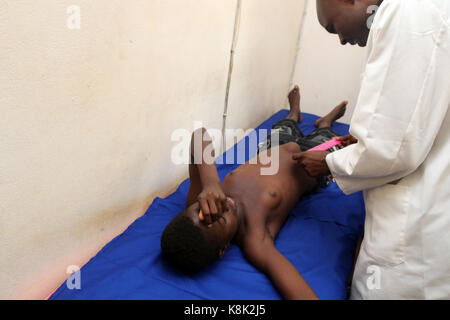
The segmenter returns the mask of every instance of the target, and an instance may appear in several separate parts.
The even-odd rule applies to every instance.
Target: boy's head
[[[163,256],[179,269],[187,273],[193,274],[200,271],[218,258],[222,257],[236,233],[238,228],[237,209],[234,201],[228,198],[226,202],[225,210],[222,217],[214,221],[210,227],[199,219],[200,207],[198,201],[175,217],[164,230],[161,240],[161,247]]]
[[[369,6],[378,4],[378,0],[317,0],[317,12],[320,24],[329,32],[334,34],[338,34],[342,45],[349,43],[353,45],[357,44],[362,47],[366,46],[370,30],[368,26],[368,19],[373,13],[372,11],[368,10]]]

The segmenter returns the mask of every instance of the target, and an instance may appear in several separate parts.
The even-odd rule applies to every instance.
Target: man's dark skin
[[[246,163],[227,175],[221,184],[215,163],[208,164],[204,159],[204,150],[212,143],[204,128],[193,134],[191,146],[191,164],[189,168],[191,181],[186,204],[187,209],[182,214],[190,218],[194,224],[202,229],[208,240],[218,244],[221,249],[221,256],[233,240],[242,250],[248,261],[267,275],[285,299],[319,299],[314,292],[296,269],[275,247],[274,241],[287,217],[302,195],[313,190],[317,185],[317,180],[309,176],[303,167],[293,160],[293,155],[301,151],[298,143],[288,143],[260,153],[262,157],[266,152],[270,156],[273,150],[278,149],[279,155],[279,171],[274,175],[261,175],[261,169],[270,165],[262,164],[259,158],[257,164]],[[299,88],[296,86],[289,96],[292,111],[287,118],[297,121],[301,121]],[[332,122],[343,115],[347,103],[343,102],[328,115],[317,122],[316,127],[330,127]],[[195,134],[204,134],[201,148],[195,148]]]
[[[330,33],[338,35],[342,45],[349,43],[353,45],[357,44],[362,47],[366,46],[370,30],[367,26],[368,18],[374,13],[367,9],[373,5],[378,5],[382,2],[378,0],[316,0],[317,4],[317,13],[320,24]],[[294,155],[293,159],[298,161],[298,163],[304,167],[311,177],[317,177],[329,175],[330,171],[326,162],[326,157],[329,152],[323,151],[312,151],[310,152],[301,152]],[[343,146],[347,146],[359,142],[355,137],[349,135],[342,138]]]

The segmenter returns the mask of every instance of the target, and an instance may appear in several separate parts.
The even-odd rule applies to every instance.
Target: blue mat
[[[184,208],[189,185],[189,179],[181,184],[176,192],[164,199],[156,198],[144,216],[138,219],[122,234],[109,243],[81,269],[81,290],[69,289],[65,283],[51,296],[50,300],[65,299],[148,299],[193,300],[202,299],[225,300],[272,300],[282,299],[267,277],[247,262],[237,246],[232,245],[222,259],[209,267],[203,272],[192,277],[181,274],[175,270],[162,259],[160,252],[160,239],[162,232],[171,219]],[[351,273],[357,239],[362,235],[365,215],[362,193],[345,196],[334,182],[314,194],[303,197],[291,213],[275,242],[277,248],[290,260],[321,299],[345,299],[348,281]],[[312,133],[317,116],[304,113],[304,120],[300,127],[305,134]],[[285,118],[289,111],[281,110],[256,129],[269,129],[277,121]],[[218,165],[219,175],[221,179],[238,165]],[[332,128],[340,134],[347,134],[349,126],[337,123]],[[249,150],[247,145],[246,161],[256,155],[256,150]],[[235,151],[247,142],[245,138],[233,147]]]

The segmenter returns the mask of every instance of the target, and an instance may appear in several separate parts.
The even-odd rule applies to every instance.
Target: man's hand
[[[354,144],[358,143],[358,139],[357,139],[351,135],[348,135],[344,136],[336,138],[339,141],[341,141],[341,145],[342,147],[346,147],[352,144]]]
[[[293,157],[294,160],[298,161],[298,164],[303,166],[307,172],[311,177],[317,177],[326,176],[331,174],[326,162],[326,156],[331,152],[325,151],[308,151],[294,154]]]
[[[211,183],[205,185],[202,191],[198,196],[198,199],[200,206],[201,211],[199,215],[200,220],[209,225],[218,220],[223,214],[223,202],[227,199],[219,183]]]

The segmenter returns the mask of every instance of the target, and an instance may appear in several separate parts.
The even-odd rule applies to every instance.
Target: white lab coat
[[[366,208],[365,234],[356,266],[352,286],[352,299],[450,299],[450,116],[448,112],[450,101],[450,0],[385,0],[376,14],[368,40],[367,59],[359,98],[351,122],[350,133],[359,139],[358,143],[327,156],[327,163],[339,187],[347,194],[363,190]]]

